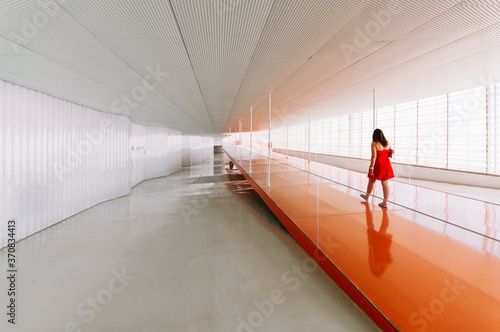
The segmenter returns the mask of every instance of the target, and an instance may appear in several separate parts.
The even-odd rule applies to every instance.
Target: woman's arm
[[[370,165],[369,174],[372,174],[373,172],[377,152],[376,147],[374,142],[372,142],[371,145],[371,160]]]

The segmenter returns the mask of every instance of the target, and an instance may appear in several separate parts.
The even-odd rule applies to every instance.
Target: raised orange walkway
[[[358,196],[366,186],[366,175],[292,158],[273,156],[284,160],[271,160],[235,146],[225,146],[226,153],[299,244],[346,293],[385,331],[500,331],[500,206],[392,181],[392,194],[389,209],[383,210],[377,206],[379,198],[364,204]],[[266,185],[270,168],[270,186]]]

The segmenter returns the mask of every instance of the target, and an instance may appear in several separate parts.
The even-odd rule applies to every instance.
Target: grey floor
[[[19,272],[16,326],[8,324],[6,314],[1,312],[0,331],[121,331],[232,331],[239,332],[262,331],[379,331],[375,325],[308,257],[237,172],[226,175],[223,167],[224,155],[218,154],[213,161],[190,167],[168,177],[146,181],[133,188],[131,195],[103,203],[18,243],[17,250]],[[1,307],[5,309],[7,282],[3,276],[0,280]],[[6,271],[6,250],[1,250],[0,257],[2,270]]]

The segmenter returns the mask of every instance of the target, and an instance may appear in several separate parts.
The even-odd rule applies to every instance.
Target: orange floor
[[[366,175],[298,159],[276,156],[269,163],[265,157],[234,146],[226,146],[226,152],[252,184],[282,222],[289,219],[298,230],[290,232],[303,248],[313,245],[327,258],[330,265],[320,264],[324,270],[333,269],[347,280],[346,293],[384,330],[419,331],[500,331],[500,206],[410,185],[391,181],[391,194],[389,209],[383,210],[377,206],[379,199],[375,198],[364,204],[358,195],[366,186]],[[268,187],[268,169],[270,169],[270,187]]]

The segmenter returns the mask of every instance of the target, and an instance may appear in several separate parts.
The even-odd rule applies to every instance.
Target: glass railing
[[[224,148],[241,170],[247,174],[302,232],[363,294],[378,310],[400,330],[419,330],[425,325],[434,326],[438,330],[461,330],[465,327],[477,330],[483,324],[500,324],[500,318],[492,322],[494,308],[498,309],[500,305],[500,290],[497,285],[496,277],[500,271],[500,206],[398,182],[390,181],[390,193],[387,210],[377,206],[384,198],[378,181],[374,193],[366,202],[360,197],[367,185],[366,174],[272,152],[271,158],[236,145],[224,144]],[[455,287],[457,299],[453,306],[445,301],[446,311],[436,304],[447,287]],[[429,303],[431,312],[439,313],[440,319],[430,319],[421,313],[422,303]],[[487,312],[479,312],[470,305],[488,302]],[[474,312],[468,323],[459,319],[462,312]],[[460,297],[460,292],[467,293],[467,296]]]

